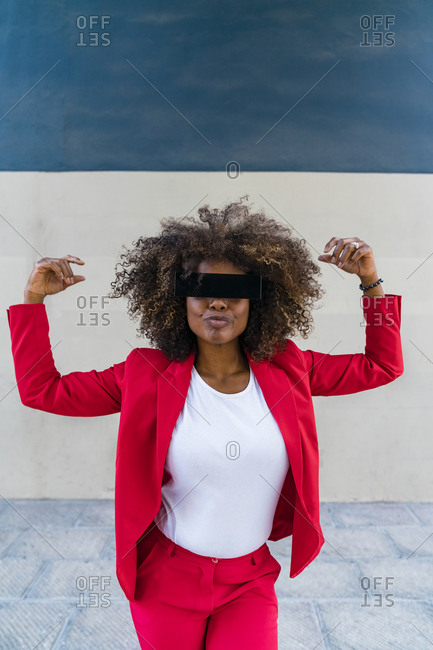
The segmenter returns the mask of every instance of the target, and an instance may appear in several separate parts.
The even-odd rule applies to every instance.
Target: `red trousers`
[[[176,544],[164,535],[156,525],[139,544],[147,544],[150,551],[138,568],[136,599],[128,602],[141,649],[153,650],[278,650],[278,603],[274,586],[282,567],[271,554],[266,543],[255,551],[239,557],[218,559],[196,554]]]

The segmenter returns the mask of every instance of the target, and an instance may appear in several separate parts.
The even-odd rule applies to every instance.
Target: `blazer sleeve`
[[[349,394],[375,388],[393,381],[403,373],[404,369],[400,331],[401,321],[401,295],[387,294],[383,296],[362,296],[363,313],[366,324],[366,341],[364,353],[335,355],[309,350],[302,351],[298,348],[309,376],[311,392],[312,396],[328,396]]]
[[[7,314],[11,337],[13,358],[18,391],[22,402],[25,406],[59,415],[83,417],[91,417],[112,414],[120,411],[122,398],[121,389],[125,366],[125,362],[121,362],[101,371],[91,370],[87,372],[76,371],[62,376],[55,367],[49,336],[49,325],[45,303],[31,304],[23,303],[9,306]]]

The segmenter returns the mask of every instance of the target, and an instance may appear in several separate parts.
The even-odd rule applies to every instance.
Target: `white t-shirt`
[[[197,554],[218,558],[238,557],[254,551],[267,541],[271,530],[275,510],[289,466],[289,460],[283,437],[251,368],[249,384],[243,391],[233,394],[224,394],[207,385],[193,365],[190,384],[185,403],[176,423],[168,449],[165,467],[171,478],[162,486],[162,501],[160,510],[155,519],[158,526],[166,536],[179,545]]]

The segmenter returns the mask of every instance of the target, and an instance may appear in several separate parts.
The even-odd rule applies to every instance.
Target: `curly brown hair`
[[[200,223],[192,217],[181,218],[167,217],[161,219],[162,231],[160,236],[139,238],[127,252],[120,255],[121,262],[116,263],[116,279],[109,284],[113,289],[109,298],[128,296],[128,315],[135,320],[140,319],[138,333],[145,336],[170,360],[184,361],[194,348],[197,352],[196,336],[189,327],[187,320],[186,298],[174,296],[175,272],[183,271],[183,277],[189,277],[201,261],[229,261],[248,273],[260,273],[262,277],[262,300],[251,300],[247,327],[239,337],[255,363],[271,358],[286,347],[285,340],[298,332],[305,339],[314,327],[311,312],[314,302],[322,297],[325,291],[314,277],[322,272],[312,257],[304,239],[293,238],[291,230],[269,217],[262,211],[251,213],[249,207],[241,202],[247,195],[237,202],[231,203],[222,209],[209,210],[208,204],[198,209]]]

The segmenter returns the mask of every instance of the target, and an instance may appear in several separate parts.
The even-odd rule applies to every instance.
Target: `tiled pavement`
[[[295,579],[289,578],[291,538],[267,544],[283,568],[275,587],[279,603],[279,650],[350,650],[433,650],[433,503],[321,503],[321,522],[326,541],[318,557]],[[38,649],[97,650],[140,649],[127,602],[115,575],[114,504],[113,500],[0,500],[0,650]]]

